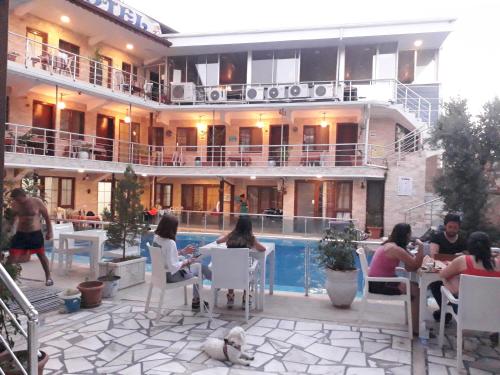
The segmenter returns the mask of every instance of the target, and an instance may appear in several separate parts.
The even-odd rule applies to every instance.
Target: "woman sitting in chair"
[[[190,245],[179,251],[175,242],[178,226],[178,221],[176,217],[171,215],[164,215],[161,219],[155,232],[154,242],[161,247],[165,259],[166,277],[166,283],[173,283],[186,280],[198,275],[197,270],[191,271],[189,266],[198,260],[198,256],[193,256],[184,260],[179,260],[179,255],[183,256],[193,254],[196,249],[194,246]],[[200,302],[198,286],[194,284],[193,291],[192,310],[200,310]],[[206,266],[202,265],[202,272],[204,278],[211,280],[211,270]]]
[[[253,248],[259,251],[264,251],[267,249],[260,243],[259,243],[253,234],[252,223],[249,216],[240,216],[233,231],[226,235],[219,237],[216,241],[218,244],[226,242],[227,248],[247,248],[251,249]],[[233,289],[229,289],[227,296],[227,307],[231,309],[234,305],[234,299],[235,297]],[[243,296],[242,307],[245,308],[245,293]]]
[[[411,228],[409,224],[403,223],[395,225],[390,236],[375,252],[369,268],[369,276],[374,277],[396,277],[396,268],[401,262],[405,265],[405,269],[409,271],[414,271],[420,268],[423,260],[423,243],[417,239],[416,242],[418,249],[416,256],[411,255],[406,249],[411,237]],[[389,295],[400,295],[406,293],[406,287],[404,283],[394,282],[369,282],[369,293]],[[418,313],[419,293],[418,284],[411,282],[412,317],[413,329],[414,334],[418,334]]]

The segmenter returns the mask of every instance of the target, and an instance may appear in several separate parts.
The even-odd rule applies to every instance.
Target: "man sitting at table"
[[[451,256],[466,250],[466,241],[464,237],[460,235],[460,217],[455,214],[448,213],[444,219],[444,231],[436,233],[433,235],[430,241],[430,248],[431,256],[436,257],[443,254]],[[437,281],[430,284],[429,286],[434,297],[439,307],[441,306],[441,291],[440,289],[443,284],[441,281]],[[440,317],[440,309],[434,311],[433,316],[436,321],[439,321]],[[451,314],[446,314],[446,323],[450,322],[452,318]]]

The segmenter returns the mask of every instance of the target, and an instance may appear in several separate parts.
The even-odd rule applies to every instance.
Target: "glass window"
[[[49,213],[54,215],[58,206],[58,179],[51,177],[41,177],[41,182],[42,186],[41,188],[42,192],[42,196],[46,204]]]
[[[186,78],[187,62],[185,56],[177,56],[175,57],[170,57],[168,60],[169,72],[169,76],[172,83],[177,83],[186,82]]]
[[[80,52],[80,47],[74,44],[65,41],[61,39],[59,41],[59,49],[62,50],[58,52],[58,56],[55,56],[55,61],[54,59],[53,65],[63,71],[69,67],[72,73],[74,72],[77,77],[79,76],[80,66],[80,60],[79,56]]]
[[[106,208],[107,209],[110,210],[111,208],[112,186],[112,183],[103,181],[102,182],[98,182],[98,214],[102,214]]]
[[[411,51],[400,51],[398,55],[398,80],[402,83],[408,84],[414,82],[415,58],[415,51],[409,50]]]
[[[73,181],[75,181],[71,178],[60,178],[60,193],[59,206],[65,208],[72,208],[73,206]]]
[[[309,81],[331,81],[336,80],[337,60],[337,47],[328,47],[326,48],[309,48],[301,50],[300,59],[300,82]]]
[[[219,84],[245,84],[247,77],[247,55],[246,51],[241,53],[236,53],[220,54],[220,63]]]
[[[263,84],[267,83],[268,84],[273,82],[273,51],[254,51],[252,54],[252,72],[251,79],[252,83],[259,83]]]
[[[177,146],[186,147],[182,150],[189,151],[196,151],[197,141],[197,128],[193,127],[187,128],[177,128]]]
[[[172,195],[173,185],[171,184],[156,184],[155,193],[155,204],[159,205],[163,208],[168,208],[172,207]]]
[[[262,153],[262,129],[253,127],[243,127],[239,129],[239,140],[240,148],[241,152],[245,152],[252,153],[250,152],[258,153]]]
[[[163,137],[164,128],[162,127],[153,127],[152,130],[152,135],[151,144],[155,146],[163,146],[164,144],[164,135]]]
[[[218,75],[219,71],[218,55],[202,55],[198,56],[191,56],[187,57],[187,82],[193,82],[197,85],[206,86],[214,86],[218,85],[219,81]]]
[[[329,131],[328,127],[324,128],[318,125],[304,125],[303,136],[304,151],[327,151],[329,142]]]
[[[83,139],[84,130],[85,114],[84,112],[68,109],[63,109],[60,113],[60,130],[64,132],[76,133],[81,135],[83,135],[77,138]],[[61,133],[61,139],[69,139],[69,134]],[[73,135],[71,139],[76,139]]]
[[[341,211],[343,212],[347,211],[351,211],[352,189],[352,182],[337,182],[336,206],[336,212]]]
[[[415,76],[415,81],[419,83],[432,83],[436,82],[437,78],[436,50],[421,50],[417,52],[417,56]]]
[[[372,78],[373,68],[373,58],[376,52],[375,46],[365,45],[360,46],[352,46],[346,47],[345,66],[345,80],[368,80]]]
[[[275,71],[274,75],[276,83],[293,83],[297,82],[298,78],[298,51],[294,50],[280,50],[275,52]]]
[[[248,186],[247,189],[248,204],[250,213],[262,214],[266,209],[272,208],[276,209],[282,207],[281,202],[279,198],[279,194],[275,186]]]

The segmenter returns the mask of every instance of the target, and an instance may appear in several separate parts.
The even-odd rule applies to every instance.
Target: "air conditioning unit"
[[[279,99],[283,99],[287,97],[286,94],[286,87],[284,86],[275,86],[270,88],[269,88],[267,92],[267,99],[272,100]]]
[[[226,99],[226,92],[224,89],[214,88],[213,89],[209,89],[208,92],[207,97],[208,95],[208,101],[212,102],[216,102],[225,101]]]
[[[192,82],[188,82],[184,83],[171,83],[171,102],[192,102],[196,100],[196,85]]]
[[[306,98],[310,96],[310,92],[308,84],[296,84],[291,86],[290,86],[288,90],[288,97],[291,98]]]
[[[246,89],[246,100],[249,101],[263,101],[264,99],[264,93],[265,87],[261,86],[257,86],[253,87],[249,85]]]
[[[312,97],[318,99],[332,99],[337,97],[336,88],[334,84],[315,84],[313,87],[312,93]]]

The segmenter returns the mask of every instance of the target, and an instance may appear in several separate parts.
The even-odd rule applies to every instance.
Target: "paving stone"
[[[272,360],[264,366],[265,373],[266,372],[284,372],[286,371],[284,366],[281,362],[274,359]]]
[[[469,369],[469,374],[472,375],[489,375],[493,374],[491,372],[478,369],[471,367]]]
[[[367,366],[366,361],[366,353],[356,352],[349,351],[346,355],[342,363],[346,365],[356,366],[365,367]]]
[[[161,333],[160,333],[152,337],[152,339],[157,340],[161,340],[177,342],[184,339],[187,335],[173,332],[166,331]]]
[[[411,352],[404,351],[387,348],[374,354],[370,355],[370,358],[375,359],[380,359],[386,361],[399,363],[404,364],[411,364]]]
[[[352,367],[347,369],[346,375],[384,375],[385,373],[384,369],[378,368],[373,368],[367,367],[363,368],[359,367]]]
[[[128,348],[124,346],[117,343],[111,343],[111,344],[105,347],[98,356],[98,358],[104,360],[108,362],[112,360],[121,354],[126,350],[128,349]]]
[[[293,333],[293,332],[288,330],[278,329],[274,329],[266,335],[267,338],[274,339],[282,341],[287,339],[294,334]]]
[[[83,358],[77,358],[73,359],[69,359],[64,361],[65,365],[67,371],[71,373],[75,372],[76,373],[87,370],[90,370],[94,368],[94,367],[90,362]]]
[[[108,366],[129,365],[130,365],[134,362],[132,362],[133,352],[131,351],[126,351],[126,352],[116,358],[112,361],[108,363]]]
[[[89,350],[97,350],[103,347],[104,346],[102,342],[98,338],[94,336],[80,341],[75,343],[75,345],[76,345]]]
[[[269,340],[270,344],[277,350],[282,353],[285,353],[289,351],[292,346],[291,344],[282,341],[276,340]]]
[[[308,322],[306,322],[298,321],[295,326],[295,330],[314,331],[320,331],[324,328],[323,327],[322,323]]]
[[[295,334],[289,338],[286,342],[293,345],[298,346],[302,348],[305,348],[316,342],[318,340],[315,338],[311,337],[300,334]]]
[[[175,359],[187,361],[189,362],[190,361],[200,354],[201,352],[200,350],[185,348],[178,353],[176,354]]]
[[[295,328],[295,322],[291,320],[280,320],[279,325],[278,323],[278,328],[292,330],[296,329]]]
[[[411,366],[406,365],[404,366],[394,367],[390,368],[390,372],[391,371],[393,375],[412,375],[412,370]],[[433,375],[431,374],[430,374],[428,375]]]
[[[226,375],[230,372],[229,368],[225,367],[212,367],[212,368],[200,370],[200,371],[193,372],[192,375]]]
[[[124,336],[130,334],[134,332],[133,330],[112,328],[114,329],[108,330],[105,332],[115,338],[123,337]]]
[[[276,328],[280,322],[280,320],[276,319],[270,319],[265,318],[261,319],[255,324],[256,326],[272,328]]]
[[[45,369],[50,370],[58,370],[62,368],[63,366],[63,364],[59,358],[49,358],[45,366]]]
[[[98,332],[105,331],[108,329],[110,320],[108,319],[95,323],[96,324],[87,325],[79,329],[79,332]]]
[[[170,359],[168,360],[164,360],[150,361],[144,362],[142,363],[143,371],[144,372],[145,372],[153,368],[157,368],[155,367],[160,366],[170,361]]]
[[[246,342],[247,344],[256,345],[262,345],[265,341],[265,337],[259,336],[250,335],[246,335]]]
[[[382,333],[384,333],[395,336],[401,337],[408,338],[408,331],[397,330],[385,329],[381,329]]]
[[[66,349],[72,347],[72,344],[65,340],[59,339],[55,339],[57,340],[52,340],[50,341],[50,345],[62,349]]]
[[[378,333],[368,332],[362,332],[362,337],[364,338],[368,338],[378,340],[391,340],[391,336],[387,334]]]
[[[405,337],[403,337],[393,336],[392,341],[392,347],[393,349],[411,351],[412,349],[412,344],[411,340]]]
[[[287,374],[290,373],[297,372],[301,373],[306,372],[308,366],[307,365],[300,362],[291,362],[283,361],[283,363],[285,366],[287,370]]]
[[[361,341],[358,339],[330,339],[331,345],[336,346],[352,348],[361,348]]]
[[[261,352],[273,355],[277,353],[277,351],[272,345],[268,343],[264,343],[264,344],[258,347],[257,348],[256,350]]]
[[[448,372],[446,366],[438,364],[433,363],[429,363],[428,366],[428,370],[429,374],[436,375],[448,375]]]
[[[366,327],[361,327],[360,326],[359,331],[364,332],[368,332],[379,333],[380,331],[380,330],[376,328]]]
[[[256,352],[254,356],[254,360],[251,362],[250,366],[254,368],[258,368],[262,366],[268,362],[272,359],[273,359],[273,355],[268,354],[260,352]]]
[[[64,355],[65,359],[69,359],[83,357],[87,357],[92,356],[98,354],[94,351],[89,350],[74,346],[65,350],[64,351]]]
[[[144,341],[143,342],[144,345],[153,346],[158,346],[164,348],[168,347],[172,344],[170,341],[162,340],[149,339]]]
[[[105,342],[105,341],[109,341],[114,340],[114,337],[109,335],[106,333],[100,333],[96,336],[100,339]]]
[[[185,373],[186,371],[186,367],[182,364],[178,362],[174,361],[171,361],[159,366],[152,368],[156,371],[164,371],[176,373]]]
[[[171,357],[173,356],[163,353],[156,353],[154,354],[153,354],[138,361],[141,361],[139,362],[154,361],[165,361],[173,358]]]
[[[316,374],[321,375],[319,374],[332,375],[343,375],[345,371],[345,366],[338,366],[318,365],[310,365],[307,372],[309,374]]]
[[[177,353],[183,349],[187,344],[186,342],[180,341],[176,341],[178,342],[174,342],[166,351],[166,352],[171,353]]]
[[[251,335],[261,336],[265,335],[271,331],[272,331],[272,328],[256,326],[253,326],[251,327],[245,331],[246,334]]]
[[[286,362],[286,361],[299,363],[306,364],[315,364],[318,362],[319,358],[315,355],[308,353],[305,352],[296,348],[292,348],[283,358],[283,361]],[[288,368],[288,365],[287,368],[289,371],[293,371],[292,370]],[[303,370],[298,370],[301,371],[305,371]]]
[[[312,353],[316,356],[324,359],[336,361],[336,362],[340,362],[344,356],[347,351],[346,349],[328,345],[320,344],[317,343],[312,345],[305,349],[305,352]]]
[[[149,337],[139,332],[135,332],[128,335],[122,337],[118,339],[114,340],[114,342],[127,346],[131,346],[147,339]]]
[[[428,361],[432,363],[439,364],[447,366],[455,366],[456,362],[455,358],[451,359],[452,358],[437,357],[431,356],[427,356]]]
[[[351,327],[346,325],[342,325],[325,323],[324,326],[323,324],[325,330],[332,330],[341,331],[339,330],[347,331],[351,331]]]
[[[359,339],[360,337],[360,332],[346,331],[331,331],[330,335],[330,339]]]
[[[172,332],[183,333],[187,331],[191,330],[191,329],[196,327],[196,325],[181,325],[179,326],[173,327],[170,329]]]
[[[500,366],[500,357],[496,358],[498,359],[484,357],[486,358],[481,358],[477,360],[472,364],[471,363],[471,367],[482,370],[495,372],[499,372]]]

